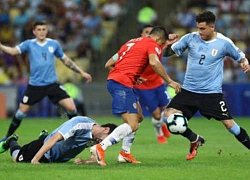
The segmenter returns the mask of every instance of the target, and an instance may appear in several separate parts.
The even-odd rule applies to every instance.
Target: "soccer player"
[[[168,97],[166,93],[166,86],[163,79],[150,67],[152,66],[148,66],[141,76],[142,77],[140,78],[145,80],[145,82],[135,84],[134,89],[136,93],[139,97],[139,102],[141,107],[142,106],[149,111],[152,115],[152,121],[151,121],[156,133],[158,143],[165,143],[167,142],[165,138],[166,137],[170,137],[170,133],[167,128],[161,117],[161,112],[166,108],[168,101]],[[142,28],[140,33],[141,37],[145,37],[149,35],[150,31],[152,30],[154,26],[150,25],[146,25]],[[106,63],[105,67],[109,69],[111,69],[114,67],[115,63],[113,58],[112,58]],[[143,118],[142,111],[139,111],[138,114],[139,118]],[[176,38],[175,41],[177,40]]]
[[[182,89],[171,101],[164,112],[164,118],[165,118],[174,113],[181,113],[189,120],[198,110],[205,117],[209,119],[213,118],[221,122],[225,126],[227,130],[235,136],[237,140],[249,149],[250,149],[250,141],[248,133],[234,121],[222,92],[223,66],[223,60],[226,55],[238,62],[245,73],[249,71],[249,63],[244,54],[231,40],[220,33],[215,31],[215,23],[216,17],[211,11],[206,11],[197,15],[196,18],[198,32],[189,33],[184,36],[178,41],[172,45],[170,51],[167,52],[167,56],[174,53],[178,56],[182,54],[188,48],[188,52],[187,67],[184,81]],[[190,141],[190,150],[186,158],[188,161],[196,157],[198,147],[202,145],[205,142],[203,137],[195,133],[189,128],[181,135]]]
[[[167,105],[169,100],[168,101],[169,98],[166,93],[166,86],[163,79],[153,70],[151,66],[148,66],[145,70],[141,76],[141,78],[145,79],[145,82],[139,84],[135,84],[134,88],[136,93],[139,97],[139,101],[141,106],[143,106],[146,110],[150,112],[152,116],[151,121],[156,133],[158,143],[163,143],[163,144],[167,142],[165,138],[166,137],[170,137],[170,133],[167,128],[166,124],[164,123],[162,118],[161,116],[161,112],[165,109]],[[142,37],[147,36],[148,36],[153,27],[149,25],[145,25],[142,30],[141,35]]]
[[[33,29],[34,39],[30,39],[23,42],[19,45],[15,47],[10,47],[0,44],[0,50],[6,53],[11,55],[15,55],[24,53],[28,53],[30,64],[30,72],[29,83],[22,100],[17,111],[12,120],[5,138],[1,139],[3,140],[14,133],[19,126],[22,120],[26,115],[33,105],[42,99],[47,95],[54,104],[58,104],[64,108],[69,118],[73,117],[77,115],[77,111],[73,100],[60,85],[57,81],[57,77],[55,67],[55,56],[61,60],[65,66],[74,71],[82,75],[82,77],[87,79],[87,83],[91,83],[92,79],[91,75],[87,73],[82,70],[63,52],[62,48],[57,41],[46,37],[48,32],[47,26],[45,22],[35,22]]]
[[[92,147],[91,150],[100,166],[106,166],[104,159],[106,149],[126,137],[128,137],[127,145],[128,147],[123,146],[123,151],[121,151],[118,158],[121,157],[125,160],[134,163],[141,163],[134,159],[130,152],[124,152],[129,150],[134,138],[134,134],[138,127],[139,123],[142,119],[138,117],[138,109],[140,112],[140,107],[133,89],[140,76],[149,64],[166,82],[178,92],[181,88],[180,84],[174,81],[169,77],[159,59],[161,58],[162,52],[162,45],[165,44],[168,37],[166,30],[162,27],[154,27],[148,37],[139,37],[128,41],[121,47],[117,54],[112,57],[114,62],[116,60],[115,66],[110,71],[108,77],[107,86],[108,90],[112,97],[112,110],[113,114],[119,115],[123,118],[124,123],[116,128],[111,134],[100,143]]]
[[[95,144],[100,142],[112,132],[117,126],[111,123],[100,125],[97,122],[90,118],[85,116],[76,116],[65,122],[51,133],[48,135],[47,131],[42,131],[39,138],[23,146],[21,146],[17,143],[18,137],[16,134],[10,136],[4,141],[0,142],[0,153],[7,151],[10,147],[10,153],[12,157],[14,162],[30,162],[33,164],[45,163],[66,162],[75,157],[85,149]],[[87,163],[96,162],[94,158],[90,158],[89,160],[76,159],[75,164]]]

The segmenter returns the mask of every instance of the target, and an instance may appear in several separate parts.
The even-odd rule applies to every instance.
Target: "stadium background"
[[[59,80],[63,85],[68,81],[77,85],[84,98],[84,103],[87,114],[100,116],[111,115],[111,99],[106,89],[106,83],[107,71],[104,67],[105,61],[114,54],[123,43],[139,34],[139,28],[142,22],[138,22],[137,17],[139,11],[145,7],[148,1],[144,0],[71,0],[43,0],[35,1],[23,0],[21,1],[13,0],[0,1],[0,39],[3,44],[13,46],[28,38],[31,38],[31,25],[34,20],[46,20],[49,24],[50,32],[49,37],[55,38],[60,42],[68,56],[93,76],[93,84],[87,84],[76,74],[67,69],[57,60],[57,68]],[[250,20],[250,4],[248,0],[238,1],[208,1],[204,0],[190,1],[170,0],[166,1],[154,0],[152,8],[157,15],[156,19],[149,23],[157,25],[163,25],[167,28],[169,32],[174,32],[182,35],[188,32],[195,30],[195,13],[198,13],[206,9],[215,12],[218,18],[216,26],[218,31],[230,37],[246,54],[250,60],[250,34],[249,30]],[[0,52],[0,117],[3,118],[7,116],[11,117],[17,108],[27,83],[28,71],[28,61],[26,56],[20,56],[12,57]],[[224,86],[224,93],[234,116],[250,116],[250,106],[248,105],[250,101],[250,75],[243,74],[237,64],[227,58],[225,59]],[[185,67],[185,55],[179,58],[174,56],[163,61],[169,74],[176,80],[182,83]],[[28,116],[33,117],[51,117],[60,116],[57,109],[46,98],[41,102],[36,104]],[[104,9],[108,9],[108,14]]]

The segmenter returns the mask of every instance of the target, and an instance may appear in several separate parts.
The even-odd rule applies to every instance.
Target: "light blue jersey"
[[[21,54],[25,52],[28,53],[30,64],[30,75],[29,84],[35,86],[45,86],[56,82],[57,80],[57,76],[55,66],[55,56],[60,59],[64,58],[66,56],[65,55],[61,47],[57,41],[52,39],[46,38],[46,42],[42,44],[38,43],[36,39],[32,39],[24,41],[20,45],[16,46]]]
[[[68,161],[76,156],[80,153],[86,148],[92,146],[97,143],[93,138],[92,135],[92,131],[93,125],[98,124],[97,122],[88,117],[81,116],[77,116],[62,124],[59,128],[55,129],[52,133],[48,135],[44,141],[45,142],[50,138],[56,133],[58,132],[63,136],[64,140],[58,142],[54,145],[52,149],[47,152],[46,152],[44,156],[51,162],[64,162]]]
[[[234,61],[239,61],[246,56],[238,47],[237,48],[231,40],[220,33],[217,33],[217,38],[210,41],[203,41],[197,31],[193,33],[190,33],[184,36],[178,41],[172,45],[172,49],[176,54],[178,56],[182,54],[187,48],[188,50],[187,68],[184,81],[183,88],[189,91],[199,93],[222,93],[223,67],[223,61],[225,56],[231,57]]]

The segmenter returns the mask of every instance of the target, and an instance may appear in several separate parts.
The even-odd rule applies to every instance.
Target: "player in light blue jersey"
[[[170,114],[177,113],[181,113],[189,120],[198,110],[205,117],[209,119],[213,118],[222,122],[229,132],[233,134],[239,142],[240,142],[250,150],[250,141],[248,133],[234,121],[222,92],[223,66],[223,61],[226,55],[239,63],[242,69],[245,73],[249,71],[249,63],[244,54],[231,40],[220,33],[215,31],[215,16],[211,11],[206,11],[196,16],[198,32],[190,33],[185,35],[178,41],[171,46],[171,50],[169,48],[166,55],[170,55],[174,53],[178,56],[182,54],[186,50],[188,50],[187,68],[184,81],[181,92],[176,95],[169,104],[164,112],[165,121]],[[195,134],[189,127],[182,135],[191,142],[190,150],[187,156],[187,160],[191,160],[196,156],[198,147],[202,145],[205,142],[203,137]]]
[[[44,133],[39,136],[39,138],[21,147],[17,142],[18,136],[14,134],[7,139],[7,140],[0,143],[0,153],[7,151],[10,147],[10,153],[15,163],[16,162],[31,162],[32,164],[47,163],[62,162],[66,162],[75,157],[85,149],[96,144],[100,142],[112,132],[117,126],[111,123],[100,125],[94,120],[88,117],[84,116],[76,116],[67,121],[57,128],[52,133],[48,135]],[[93,157],[88,160],[84,160],[80,158],[76,159],[75,162],[76,164],[87,163],[97,163]]]
[[[36,38],[27,40],[23,42],[19,45],[15,47],[11,47],[5,46],[0,43],[0,50],[8,54],[12,55],[16,55],[24,53],[28,54],[30,65],[30,72],[29,83],[24,95],[22,101],[19,106],[18,110],[13,118],[6,136],[3,140],[7,137],[13,134],[20,124],[22,120],[26,115],[33,105],[38,102],[46,96],[55,104],[62,106],[66,111],[69,118],[73,117],[77,115],[77,111],[73,100],[60,85],[57,81],[57,77],[55,65],[55,57],[59,58],[65,66],[79,74],[88,81],[86,82],[89,83],[93,80],[92,79],[91,75],[87,73],[82,70],[63,52],[62,48],[57,41],[46,37],[48,32],[47,26],[45,22],[35,22],[33,29],[33,33]]]

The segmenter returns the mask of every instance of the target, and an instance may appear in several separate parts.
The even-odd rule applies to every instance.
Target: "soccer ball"
[[[188,119],[187,121],[186,117],[179,113],[173,113],[175,114],[171,114],[168,118],[167,117],[165,123],[166,123],[168,128],[171,133],[176,134],[180,134],[186,131],[186,130],[188,126]]]

